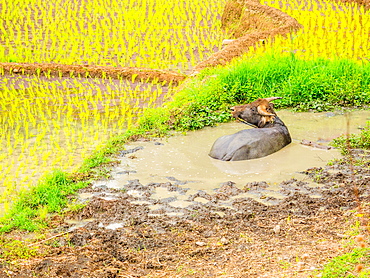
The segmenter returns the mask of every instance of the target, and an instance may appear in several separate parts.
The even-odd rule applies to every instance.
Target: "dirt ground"
[[[186,182],[174,179],[170,182],[144,185],[135,180],[128,183],[123,190],[109,189],[103,186],[83,189],[81,193],[94,195],[84,208],[63,218],[55,216],[52,228],[47,235],[47,240],[39,240],[38,249],[39,255],[33,258],[0,265],[0,277],[317,277],[317,273],[330,258],[352,249],[344,244],[351,236],[348,232],[349,228],[359,221],[365,226],[366,217],[357,218],[359,203],[364,204],[369,201],[370,169],[342,162],[323,168],[313,168],[306,171],[308,177],[320,183],[322,187],[314,188],[307,186],[308,181],[289,180],[281,183],[281,192],[287,197],[282,200],[275,200],[275,205],[266,206],[259,202],[238,195],[248,192],[262,192],[267,184],[263,182],[247,183],[243,189],[236,188],[231,180],[210,194],[200,191],[188,198],[192,205],[186,208],[175,208],[168,205],[172,198],[157,201],[158,210],[149,209],[153,188],[162,187],[172,192],[180,194],[186,189]],[[356,154],[370,159],[370,154],[361,151]],[[367,214],[366,208],[362,208],[361,214]],[[25,237],[21,233],[12,236]]]

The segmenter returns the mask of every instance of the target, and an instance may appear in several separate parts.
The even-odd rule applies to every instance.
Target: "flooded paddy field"
[[[80,167],[83,160],[90,156],[92,151],[117,134],[122,133],[135,122],[137,118],[146,108],[161,105],[171,95],[172,85],[162,83],[146,83],[134,79],[121,79],[81,78],[5,75],[0,77],[0,203],[11,199],[14,193],[22,188],[34,186],[42,176],[54,169],[61,169],[65,171],[73,171]]]
[[[62,0],[57,1],[29,2],[14,2],[0,1],[0,6],[2,13],[0,24],[3,36],[1,41],[0,62],[35,63],[49,63],[110,66],[121,67],[143,67],[155,69],[174,69],[184,71],[188,71],[203,59],[219,49],[224,36],[219,21],[225,1],[188,1],[172,2],[160,0],[140,1],[127,0],[123,1],[83,1],[73,2]]]

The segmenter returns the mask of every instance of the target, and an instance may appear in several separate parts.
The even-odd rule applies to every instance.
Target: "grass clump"
[[[361,65],[349,60],[333,60],[317,59],[308,61],[296,58],[293,54],[282,56],[271,53],[261,57],[250,58],[246,57],[231,64],[230,66],[204,70],[197,77],[187,81],[182,88],[165,107],[149,109],[139,121],[139,129],[144,133],[150,133],[159,135],[166,134],[171,130],[181,131],[198,129],[230,120],[229,107],[250,102],[258,98],[277,96],[284,98],[275,102],[276,108],[293,108],[298,111],[330,111],[338,107],[362,107],[370,104],[370,64]]]
[[[351,134],[348,136],[343,136],[336,138],[332,141],[332,145],[340,149],[343,155],[345,155],[349,153],[349,149],[361,149],[370,150],[370,121],[368,121],[366,125],[361,131],[359,134]]]
[[[55,170],[47,175],[35,186],[30,189],[21,191],[10,209],[0,220],[0,232],[8,232],[16,228],[22,230],[34,231],[44,227],[47,225],[47,215],[50,213],[60,212],[68,203],[68,196],[74,193],[79,189],[86,186],[86,183],[80,182],[76,183],[69,179],[66,173],[59,170]]]
[[[368,265],[370,261],[370,248],[356,248],[351,252],[335,258],[325,266],[321,278],[341,278],[360,277],[364,278],[370,276],[370,269],[362,269],[364,264],[364,263]],[[362,267],[358,267],[361,265]]]
[[[6,261],[9,261],[15,259],[27,259],[36,255],[38,251],[38,247],[36,246],[28,246],[28,244],[19,240],[11,240],[7,238],[3,237],[0,237],[0,246],[2,246],[1,250],[0,251],[0,258]]]
[[[317,111],[324,111],[331,110],[336,106],[361,106],[370,103],[370,77],[369,79],[370,68],[369,64],[361,65],[349,60],[330,60],[324,59],[306,60],[298,59],[293,54],[282,56],[271,53],[268,55],[250,59],[245,59],[239,63],[233,65],[229,71],[215,70],[214,74],[219,76],[220,82],[229,102],[248,102],[258,97],[280,96],[284,98],[277,103],[277,107],[296,107],[297,110],[306,111],[310,110]]]

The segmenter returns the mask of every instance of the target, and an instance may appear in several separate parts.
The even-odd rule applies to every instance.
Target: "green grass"
[[[370,277],[370,269],[366,268],[370,263],[370,248],[355,248],[352,252],[344,254],[344,255],[336,257],[329,262],[324,268],[322,272],[322,278],[342,278],[359,277],[363,278]],[[363,271],[356,273],[355,269],[358,264],[366,265]]]
[[[298,59],[292,54],[291,55],[281,56],[272,53],[259,58],[245,59],[239,63],[235,63],[228,71],[221,70],[215,70],[212,74],[218,75],[224,94],[225,100],[232,104],[235,103],[248,102],[257,97],[262,97],[279,96],[284,98],[278,103],[277,107],[298,107],[302,110],[306,111],[311,109],[315,111],[327,110],[332,108],[337,105],[342,106],[360,106],[370,103],[370,64],[361,65],[349,60],[332,60],[318,59],[309,61]]]
[[[86,183],[82,182],[74,182],[68,178],[67,174],[59,170],[55,170],[47,175],[35,186],[30,189],[21,191],[10,209],[2,219],[0,219],[0,232],[8,232],[14,229],[33,231],[46,227],[47,223],[47,214],[59,212],[68,204],[68,196],[75,193],[80,188],[86,187]]]
[[[298,59],[293,55],[280,56],[272,53],[262,57],[238,60],[227,67],[204,70],[199,76],[188,81],[181,91],[175,95],[174,99],[164,107],[148,110],[140,121],[140,126],[143,130],[157,134],[166,134],[170,130],[191,130],[213,125],[230,120],[229,107],[250,102],[260,97],[280,96],[284,98],[275,102],[275,108],[293,108],[298,111],[330,111],[338,107],[362,107],[370,104],[370,64],[358,64],[349,60],[329,60],[319,59],[307,61]]]
[[[218,68],[205,70],[197,77],[188,79],[180,88],[171,101],[158,108],[147,109],[140,118],[137,126],[120,135],[112,138],[85,160],[80,169],[70,175],[61,171],[54,171],[32,188],[21,192],[10,209],[0,221],[0,231],[9,231],[13,229],[19,229],[32,231],[47,226],[47,214],[61,211],[68,202],[68,195],[75,194],[78,189],[87,185],[86,181],[109,175],[109,167],[114,161],[114,155],[123,148],[125,142],[139,137],[158,136],[168,135],[172,131],[184,131],[198,129],[231,120],[229,107],[234,105],[247,103],[261,97],[279,96],[284,98],[274,103],[277,108],[283,108],[294,107],[299,110],[309,110],[318,111],[329,110],[337,106],[364,106],[370,104],[370,64],[359,64],[346,60],[327,60],[319,59],[311,61],[296,59],[293,55],[281,56],[269,54],[262,57],[249,59],[241,59],[224,68]],[[363,140],[359,147],[368,147],[370,137],[368,128],[360,136]]]
[[[12,240],[4,237],[0,237],[0,244],[1,248],[0,253],[0,258],[5,260],[6,261],[10,261],[16,259],[27,259],[36,255],[38,251],[38,247],[36,246],[28,246],[29,242],[25,242],[18,240]]]

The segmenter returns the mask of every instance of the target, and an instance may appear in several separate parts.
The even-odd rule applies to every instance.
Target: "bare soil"
[[[180,73],[172,71],[142,68],[126,67],[101,66],[79,65],[67,65],[51,63],[0,63],[0,69],[6,74],[33,75],[38,75],[44,77],[69,77],[112,78],[116,79],[121,78],[131,78],[134,74],[138,80],[142,80],[147,82],[155,80],[161,82],[165,81],[168,83],[176,84],[184,80],[186,76]]]
[[[366,9],[370,9],[370,2],[367,0],[337,0],[335,1],[346,3],[356,3],[362,6]]]

